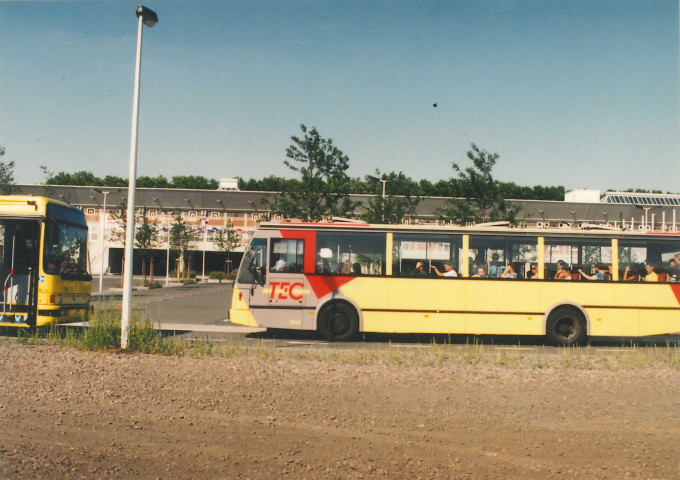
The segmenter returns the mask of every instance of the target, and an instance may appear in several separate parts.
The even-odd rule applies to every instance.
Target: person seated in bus
[[[605,272],[607,271],[607,267],[601,263],[599,263],[594,266],[592,275],[587,274],[581,269],[578,270],[582,277],[588,280],[595,281],[605,281],[607,278]]]
[[[418,261],[415,266],[414,270],[411,272],[411,276],[428,276],[428,274],[425,270],[424,265],[422,261]]]
[[[514,279],[520,278],[519,277],[519,264],[515,263],[516,262],[512,262],[507,265],[507,266],[501,275],[501,278]]]
[[[658,282],[659,280],[658,274],[655,272],[655,268],[654,264],[650,263],[646,263],[646,269],[647,273],[644,278],[645,283],[646,282]]]
[[[458,276],[457,272],[453,269],[451,262],[444,262],[444,272],[441,272],[435,265],[431,265],[431,269],[435,272],[437,276],[442,277],[458,277]]]
[[[352,270],[351,261],[348,259],[343,262],[343,263],[340,268],[338,273],[343,274],[350,274]]]
[[[503,272],[505,268],[502,262],[499,261],[499,257],[498,253],[493,253],[488,268],[488,276],[494,278],[501,277]]]
[[[352,274],[356,275],[360,275],[362,274],[361,265],[360,263],[356,262],[352,264]]]
[[[477,273],[471,276],[473,278],[487,278],[487,274],[486,269],[484,266],[479,266],[477,269]]]
[[[527,272],[526,277],[528,279],[538,279],[538,269],[537,265],[531,263],[529,271]]]
[[[560,259],[557,263],[557,272],[553,278],[556,280],[571,280],[571,273],[569,269],[567,263]]]
[[[623,278],[622,280],[625,281],[634,281],[637,279],[637,275],[634,275],[633,273],[630,265],[629,265],[625,267]]]
[[[669,261],[669,267],[667,270],[668,278],[670,282],[678,282],[680,279],[680,263],[679,265],[675,257]]]
[[[281,255],[275,263],[271,270],[274,271],[281,272],[286,270],[287,263]]]

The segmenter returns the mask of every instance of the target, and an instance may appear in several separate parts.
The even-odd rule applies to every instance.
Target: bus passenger
[[[629,265],[630,266],[626,266],[624,272],[623,281],[633,281],[636,279],[636,275],[633,275],[631,270],[631,266]]]
[[[537,265],[531,263],[529,271],[527,272],[526,277],[528,279],[538,279],[538,269]]]
[[[361,264],[357,262],[356,262],[352,264],[352,274],[357,275],[361,275],[362,273],[361,268]]]
[[[585,273],[582,269],[579,269],[579,273],[588,280],[599,281],[603,281],[607,280],[605,272],[607,269],[604,264],[599,263],[594,266],[593,275],[589,275]]]
[[[571,280],[571,274],[566,263],[562,260],[557,261],[557,271],[554,277],[555,280]]]
[[[501,278],[517,279],[518,277],[519,266],[516,262],[512,262],[508,264],[506,268],[501,275]]]
[[[411,273],[411,276],[427,276],[427,272],[425,271],[423,262],[422,261],[418,261],[414,269]]]
[[[649,263],[646,265],[646,269],[647,273],[643,280],[646,282],[658,282],[659,280],[658,274],[655,272],[655,268],[653,264]]]
[[[282,256],[279,256],[278,260],[275,263],[273,268],[272,266],[272,271],[286,271],[287,263]]]
[[[453,268],[452,264],[449,262],[444,262],[444,272],[442,272],[434,265],[433,264],[430,268],[440,277],[458,277],[457,273]]]
[[[669,264],[669,268],[667,270],[668,276],[670,282],[678,282],[680,279],[680,265],[676,261],[675,257],[670,260]]]
[[[472,278],[485,278],[487,277],[486,272],[486,270],[484,266],[481,266],[477,268],[477,273],[474,275],[472,275]]]
[[[343,274],[350,274],[351,272],[351,263],[349,259],[348,259],[344,261],[338,273]]]
[[[492,256],[491,261],[488,268],[488,276],[497,278],[502,276],[504,270],[504,266],[499,260],[499,253],[493,253]]]

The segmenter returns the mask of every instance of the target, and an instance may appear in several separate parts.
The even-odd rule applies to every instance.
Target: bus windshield
[[[267,244],[267,239],[257,238],[252,240],[248,248],[243,257],[239,271],[238,282],[246,284],[250,284],[263,282],[266,274]]]
[[[87,269],[87,229],[81,226],[53,220],[48,220],[45,225],[44,270],[46,274],[60,275],[64,278],[75,279],[89,277]]]

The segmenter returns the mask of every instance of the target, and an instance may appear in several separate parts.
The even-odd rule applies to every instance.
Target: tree
[[[16,185],[14,180],[13,171],[15,166],[15,162],[11,161],[7,163],[0,161],[0,194],[7,195],[18,193],[20,190]],[[0,146],[0,158],[4,157],[5,151],[4,147]]]
[[[231,264],[230,254],[241,244],[241,237],[234,228],[232,222],[229,222],[225,228],[221,230],[218,235],[211,240],[212,242],[219,251],[226,253],[227,266]],[[228,270],[226,274],[230,274]]]
[[[178,275],[182,272],[186,280],[188,277],[188,268],[185,267],[190,264],[190,250],[194,247],[197,240],[197,234],[186,225],[182,217],[181,212],[176,211],[173,224],[171,226],[169,234],[169,243],[172,249],[177,251],[178,257],[180,261],[178,268]]]
[[[103,185],[103,181],[91,172],[82,170],[72,174],[65,172],[60,172],[55,175],[52,175],[48,180],[49,184],[54,185],[75,185],[79,186],[88,185]]]
[[[197,176],[192,175],[188,176],[174,176],[172,179],[172,183],[171,188],[184,189],[203,189],[214,190],[218,188],[219,182],[213,179],[208,179],[202,176]]]
[[[126,203],[122,202],[118,205],[119,213],[110,213],[116,225],[113,229],[109,229],[108,232],[109,237],[112,241],[117,243],[120,242],[125,246],[127,225],[127,208]],[[123,288],[124,278],[125,252],[125,248],[123,248],[123,255],[121,259],[121,276],[120,287]]]
[[[166,177],[161,175],[157,177],[141,176],[137,178],[136,186],[142,188],[169,188],[169,183]]]
[[[146,208],[144,208],[140,227],[135,231],[135,240],[137,244],[138,252],[142,260],[142,267],[143,283],[146,284],[146,261],[149,260],[150,283],[154,281],[153,262],[153,249],[158,244],[156,231],[149,222],[146,215]]]
[[[286,154],[289,160],[284,160],[284,165],[301,175],[299,183],[286,185],[286,189],[272,198],[265,201],[275,213],[281,214],[286,218],[296,218],[303,221],[316,222],[330,216],[346,216],[351,213],[355,205],[349,198],[350,179],[345,172],[349,166],[349,158],[328,139],[323,139],[315,127],[308,129],[303,123],[300,127],[304,135],[303,139],[292,135],[293,144],[287,149]]]
[[[382,174],[381,180],[386,181],[385,186],[385,192],[386,194],[383,198],[381,189],[380,194],[370,198],[361,215],[362,219],[370,223],[400,224],[407,215],[414,213],[416,205],[421,201],[417,194],[419,187],[411,178],[407,177],[401,172],[397,173],[393,172],[388,175]],[[401,195],[397,196],[391,193],[393,191],[400,192]],[[379,182],[369,182],[369,185],[371,185]],[[376,170],[376,174],[380,175],[380,172]]]
[[[296,179],[286,179],[282,177],[271,175],[259,180],[255,179],[245,180],[239,179],[239,189],[247,191],[259,191],[280,192],[288,190],[295,187],[300,181]]]
[[[503,197],[497,181],[493,180],[492,171],[499,155],[495,153],[491,154],[484,150],[480,150],[475,144],[471,144],[471,150],[467,152],[467,156],[472,162],[473,166],[462,169],[456,162],[451,165],[458,174],[458,184],[463,198],[452,198],[437,212],[442,220],[451,221],[458,224],[473,223],[480,223],[503,220],[514,221],[518,210],[517,206],[509,205]]]
[[[110,175],[106,175],[103,179],[101,183],[102,186],[111,187],[128,187],[128,179],[117,176]]]

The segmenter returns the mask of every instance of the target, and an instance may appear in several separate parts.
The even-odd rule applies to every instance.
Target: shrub
[[[83,330],[80,346],[82,350],[105,351],[115,351],[120,349],[121,341],[121,322],[119,313],[108,310],[98,312],[95,318],[89,322],[89,326]],[[133,316],[128,337],[128,350],[144,353],[166,353],[161,332],[155,329],[151,320],[146,317]]]
[[[226,278],[226,274],[224,272],[220,271],[213,271],[208,273],[208,275],[210,279],[217,280],[222,280]]]

